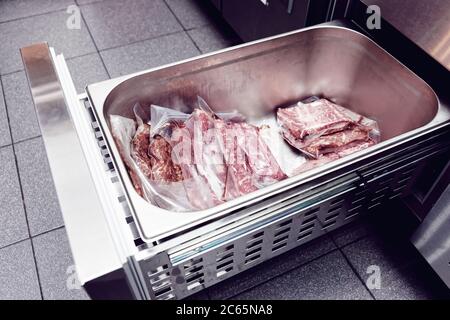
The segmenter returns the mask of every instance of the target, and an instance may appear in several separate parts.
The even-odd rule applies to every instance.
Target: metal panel
[[[450,289],[450,186],[448,186],[431,211],[414,234],[411,241],[439,276],[446,284]]]
[[[233,28],[240,37],[245,41],[249,41],[301,28],[305,26],[309,0],[297,0],[293,1],[275,0],[267,1],[267,5],[260,0],[227,0],[222,2],[222,12],[225,19]]]
[[[82,284],[102,275],[123,267],[119,258],[105,219],[103,209],[96,190],[74,125],[66,105],[64,94],[54,67],[52,57],[47,44],[43,43],[26,47],[21,49],[22,56],[29,82],[42,134],[66,229],[70,242],[79,280]],[[80,104],[81,108],[85,107]]]
[[[376,155],[380,152],[410,139],[417,138],[419,134],[437,128],[450,116],[445,105],[439,105],[435,95],[426,84],[361,34],[345,28],[325,26],[320,26],[232,48],[172,65],[88,86],[88,91],[116,167],[122,180],[143,240],[149,242],[161,239],[203,223],[226,217],[246,206],[323,176],[326,171],[347,166],[357,158],[361,159]],[[120,157],[109,128],[109,115],[115,114],[133,118],[131,105],[137,102],[147,105],[151,103],[168,106],[174,105],[169,100],[175,96],[185,100],[187,105],[192,105],[187,101],[200,94],[218,111],[226,111],[231,105],[251,120],[273,112],[277,105],[315,94],[335,98],[338,102],[357,112],[378,120],[382,134],[382,142],[376,146],[286,180],[210,209],[201,211],[194,215],[172,212],[153,206],[140,197],[134,190]],[[335,63],[337,55],[341,59],[339,64]],[[295,82],[302,86],[292,86]]]
[[[450,71],[450,6],[448,0],[429,0],[425,1],[421,0],[396,1],[390,0],[361,0],[367,5],[378,5],[381,9],[381,16],[411,40],[419,46],[448,69]]]
[[[449,145],[438,144],[439,137],[435,137],[429,148],[417,148],[419,152],[407,153],[401,158],[395,157],[389,162],[370,168],[328,184],[312,191],[309,195],[285,205],[271,214],[242,225],[233,227],[228,231],[217,230],[217,236],[211,236],[205,241],[199,240],[190,247],[180,250],[172,249],[153,256],[145,257],[138,262],[143,274],[143,278],[153,299],[178,299],[183,298],[259,264],[280,254],[310,241],[342,226],[392,199],[409,195],[415,180],[422,172],[426,162],[449,149]]]

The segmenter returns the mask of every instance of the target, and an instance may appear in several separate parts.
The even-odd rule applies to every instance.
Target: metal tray
[[[185,231],[211,220],[217,219],[292,189],[329,173],[353,164],[429,132],[450,119],[450,111],[441,106],[434,92],[425,82],[367,37],[353,30],[338,26],[321,25],[238,46],[173,64],[87,86],[87,92],[121,182],[126,192],[126,197],[135,219],[142,239],[151,242]],[[236,109],[251,119],[257,120],[273,113],[274,109],[312,95],[324,96],[361,114],[377,120],[382,134],[382,142],[370,148],[296,176],[207,210],[185,213],[170,212],[154,206],[143,199],[135,192],[111,134],[108,121],[109,115],[115,114],[133,118],[132,107],[137,102],[148,104],[153,103],[165,106],[177,106],[177,98],[185,105],[190,105],[197,95],[203,96],[215,111],[227,111],[231,108]]]

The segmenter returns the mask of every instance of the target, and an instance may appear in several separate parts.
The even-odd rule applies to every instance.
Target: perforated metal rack
[[[296,247],[306,243],[354,220],[360,215],[367,213],[389,200],[406,196],[411,193],[411,188],[429,160],[444,152],[448,152],[449,146],[440,142],[442,137],[434,136],[424,142],[428,148],[418,145],[398,151],[404,156],[382,162],[375,167],[351,173],[346,176],[290,198],[276,206],[264,208],[266,215],[262,218],[237,226],[233,226],[232,231],[217,230],[211,234],[200,237],[195,241],[190,241],[190,245],[180,244],[158,253],[158,244],[150,250],[142,250],[137,257],[137,264],[146,285],[147,294],[149,299],[179,299],[190,295]]]
[[[140,237],[135,223],[126,204],[114,167],[92,110],[86,99],[85,105],[91,117],[93,132],[98,142],[100,152],[111,175],[111,182],[116,185],[118,192],[117,200],[123,204],[126,214],[125,220],[133,234],[135,243],[140,253],[130,262],[135,264],[141,279],[146,285],[144,289],[147,298],[162,300],[184,298],[285,252],[308,242],[353,221],[361,215],[369,212],[387,201],[409,195],[416,180],[422,172],[427,161],[450,149],[449,134],[437,132],[418,143],[403,147],[386,157],[370,163],[334,180],[329,180],[321,185],[286,198],[276,205],[262,206],[258,213],[264,213],[263,218],[257,218],[246,223],[224,226],[212,232],[185,243],[169,246],[164,242],[151,244],[145,243]]]

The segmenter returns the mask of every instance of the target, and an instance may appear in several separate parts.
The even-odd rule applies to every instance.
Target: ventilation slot
[[[316,215],[316,214],[320,209],[320,207],[317,207],[315,208],[305,212],[303,216],[305,217],[303,218],[306,218],[312,215]]]
[[[363,190],[358,191],[355,193],[355,197],[358,197],[366,194],[367,193],[367,189],[363,189]]]
[[[192,290],[204,284],[204,273],[202,272],[198,272],[194,274],[192,274],[186,277],[187,288],[188,290]]]
[[[249,249],[256,247],[261,245],[263,241],[264,240],[260,239],[258,240],[257,240],[253,242],[249,241],[249,245],[246,247]]]
[[[380,186],[384,186],[393,182],[394,181],[394,177],[392,177],[390,178],[380,182],[379,184]]]
[[[261,258],[261,254],[263,241],[264,232],[262,231],[253,235],[250,240],[247,241],[247,245],[245,251],[245,264],[249,264],[255,262]]]
[[[167,278],[170,277],[170,273],[168,272],[164,272],[166,273],[161,273],[150,277],[150,283],[153,284],[158,283]]]
[[[245,264],[249,264],[254,262],[261,258],[261,247],[258,247],[258,248],[251,250],[247,252],[246,251],[245,258]]]
[[[330,202],[330,208],[341,207],[345,200],[345,198],[339,198],[337,199],[336,199]]]
[[[331,220],[333,220],[333,221],[339,216],[340,212],[339,210],[338,212],[333,214],[326,217],[325,222],[327,222]]]
[[[173,291],[171,286],[166,286],[162,288],[155,290],[155,288],[153,288],[154,293],[156,298],[162,300],[172,299],[173,297],[172,291]]]
[[[382,204],[382,202],[376,202],[378,203],[374,203],[370,205],[369,204],[368,210],[370,210]]]
[[[316,220],[316,216],[315,215],[310,217],[309,217],[306,219],[302,221],[301,225],[304,226],[305,226]]]
[[[413,168],[412,168],[408,170],[402,172],[402,173],[400,174],[404,176],[409,175],[414,172],[417,168],[415,167]]]
[[[401,185],[403,186],[399,186],[393,189],[393,193],[395,194],[397,193],[402,194],[402,193],[404,190],[406,186],[407,185]]]
[[[365,197],[362,197],[358,198],[352,201],[351,204],[354,205],[360,203],[365,200]]]
[[[233,270],[234,256],[234,245],[228,245],[221,250],[217,252],[216,259],[216,275],[217,277],[221,277],[226,274],[232,271]]]
[[[312,235],[314,228],[315,225],[314,224],[312,225],[306,226],[300,229],[299,234],[297,238],[297,241],[301,241],[306,239],[310,237]]]
[[[362,205],[358,205],[348,210],[348,211],[346,215],[345,219],[349,219],[354,217],[360,213],[360,211],[363,207]]]
[[[155,269],[151,269],[148,273],[148,276],[151,277],[155,274],[159,273],[167,269],[168,269],[168,265],[166,263],[165,265],[159,266]]]
[[[323,225],[322,230],[324,230],[331,227],[332,226],[336,223],[336,220],[331,220],[333,221],[330,221],[326,223]]]
[[[147,273],[150,282],[151,288],[155,295],[156,299],[164,299],[169,296],[163,297],[161,296],[168,295],[172,290],[170,274],[168,270],[168,265],[163,265],[151,270]]]
[[[376,191],[375,194],[378,194],[386,192],[389,190],[389,187],[386,187],[382,188]]]
[[[337,213],[339,213],[341,211],[342,207],[342,205],[341,205],[339,206],[338,206],[331,208],[328,210],[328,214],[331,215]]]
[[[371,203],[377,202],[381,202],[379,201],[387,195],[384,193],[382,194],[377,196],[371,200]]]
[[[192,290],[196,288],[204,283],[204,271],[203,260],[202,258],[198,258],[190,261],[183,266],[184,270],[185,278],[188,290]]]
[[[399,185],[406,185],[408,181],[412,178],[412,176],[408,176],[408,177],[398,180],[397,183]]]
[[[289,233],[291,229],[290,227],[288,228],[281,232],[281,231],[276,234],[275,234],[274,238],[272,251],[276,251],[286,246],[289,238]]]
[[[289,219],[279,224],[276,229],[278,230],[279,229],[289,225],[292,223],[292,219]]]

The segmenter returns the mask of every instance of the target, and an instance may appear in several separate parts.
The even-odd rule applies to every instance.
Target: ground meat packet
[[[132,119],[116,115],[110,115],[111,130],[121,157],[124,162],[137,193],[145,199],[163,209],[179,212],[191,211],[195,209],[191,204],[188,199],[182,182],[176,182],[156,181],[152,179],[154,177],[151,168],[148,164],[149,158],[145,158],[145,153],[143,150],[146,145],[149,146],[145,140],[146,132],[148,128],[141,123],[140,128],[144,129],[142,135],[136,137],[136,122]]]

